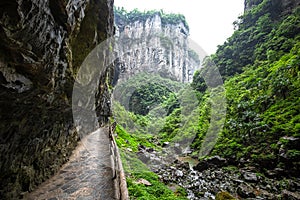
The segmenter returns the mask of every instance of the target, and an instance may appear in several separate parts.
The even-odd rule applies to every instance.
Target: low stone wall
[[[115,198],[119,200],[129,200],[129,196],[127,186],[125,174],[123,168],[122,163],[117,145],[114,137],[113,134],[115,130],[115,128],[114,124],[113,124],[109,126],[109,136],[111,139],[111,160],[113,171],[114,182],[115,192]]]

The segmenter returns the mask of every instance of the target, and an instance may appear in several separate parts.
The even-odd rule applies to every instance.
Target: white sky
[[[234,32],[232,23],[243,13],[244,5],[244,0],[114,0],[115,6],[120,7],[124,7],[128,11],[132,11],[135,7],[142,11],[147,10],[151,10],[155,9],[158,10],[162,9],[168,13],[180,13],[185,16],[190,28],[190,38],[194,41],[200,46],[209,54],[215,53],[217,46],[224,43],[229,36]]]

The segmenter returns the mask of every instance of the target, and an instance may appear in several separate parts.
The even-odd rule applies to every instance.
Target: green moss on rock
[[[222,191],[218,193],[217,194],[215,199],[218,200],[236,200],[236,198],[235,198],[227,192],[226,191]]]

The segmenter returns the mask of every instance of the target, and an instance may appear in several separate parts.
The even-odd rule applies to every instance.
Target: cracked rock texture
[[[0,118],[0,150],[1,154],[0,161],[0,199],[14,199],[21,198],[23,193],[32,190],[52,175],[67,161],[70,154],[75,147],[79,138],[72,117],[71,97],[75,76],[83,60],[96,45],[113,34],[113,0],[1,0],[0,5]],[[100,79],[101,89],[97,94],[98,102],[104,102],[110,95],[108,89],[109,81],[113,70],[109,67]],[[96,105],[98,111],[100,122],[105,122],[110,113],[110,108],[102,104]]]
[[[189,30],[183,21],[179,20],[173,23],[164,23],[161,13],[157,12],[147,16],[137,16],[133,19],[129,19],[121,13],[115,13],[116,37],[117,45],[115,49],[118,58],[116,64],[116,71],[119,75],[119,80],[126,80],[136,74],[141,72],[156,73],[173,80],[185,83],[191,82],[194,71],[200,67],[199,56],[193,57],[193,53],[189,47]]]

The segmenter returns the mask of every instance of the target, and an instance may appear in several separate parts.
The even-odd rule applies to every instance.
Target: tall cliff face
[[[73,123],[71,105],[71,99],[72,89],[76,73],[86,55],[99,43],[113,34],[113,0],[78,0],[74,1],[58,0],[2,0],[0,4],[0,108],[0,150],[1,154],[0,175],[0,199],[14,199],[20,197],[21,192],[29,191],[53,174],[67,159],[78,140],[78,135]],[[111,71],[107,71],[103,76],[100,82],[104,87],[99,93],[99,99],[109,96],[106,81]],[[110,108],[102,105],[97,105],[102,114],[101,121],[106,120]]]
[[[139,72],[151,72],[158,73],[164,77],[167,77],[182,82],[191,82],[193,73],[200,64],[198,56],[188,46],[189,29],[187,23],[182,15],[168,14],[156,11],[150,11],[142,13],[136,10],[127,13],[123,10],[117,9],[115,12],[116,38],[118,44],[115,50],[118,55],[117,68],[121,79],[127,78]]]

